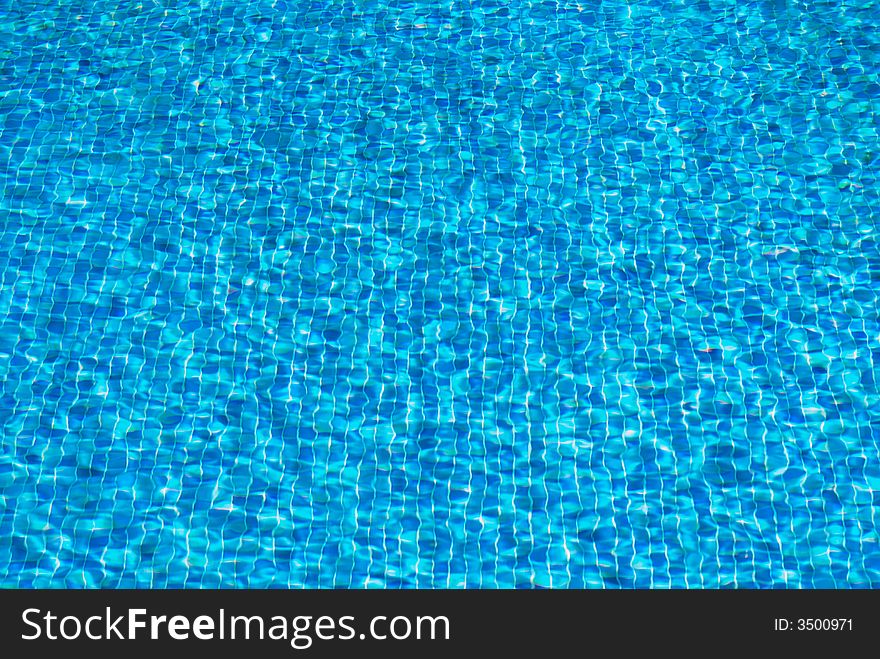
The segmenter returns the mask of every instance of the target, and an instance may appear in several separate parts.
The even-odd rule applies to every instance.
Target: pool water
[[[880,587],[880,3],[876,0],[548,0],[478,1],[0,0],[0,585],[8,587]]]

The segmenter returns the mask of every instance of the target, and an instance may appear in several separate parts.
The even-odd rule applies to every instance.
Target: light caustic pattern
[[[874,0],[702,0],[460,1],[0,0],[0,584],[7,586],[726,587],[880,587],[877,505],[880,500],[880,248],[880,83],[880,4]]]

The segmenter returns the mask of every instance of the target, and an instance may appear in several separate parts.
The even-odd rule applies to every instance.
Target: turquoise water
[[[53,587],[280,586],[429,587],[880,587],[880,304],[880,4],[875,0],[643,1],[314,1],[0,0],[0,585]]]

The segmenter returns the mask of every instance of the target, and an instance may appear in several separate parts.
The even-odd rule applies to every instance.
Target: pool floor
[[[0,587],[774,588],[880,587],[880,4],[875,0],[619,0],[483,1],[0,0]]]

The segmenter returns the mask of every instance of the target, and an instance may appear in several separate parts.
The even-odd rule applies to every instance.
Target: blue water
[[[857,587],[880,586],[880,12],[877,0],[490,1],[0,0],[0,586],[53,587]]]

